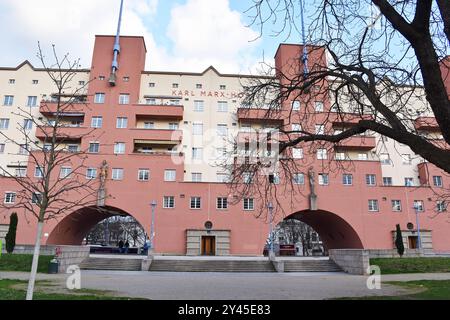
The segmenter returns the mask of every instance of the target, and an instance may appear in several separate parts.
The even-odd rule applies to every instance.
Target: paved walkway
[[[409,293],[406,289],[390,285],[383,284],[380,290],[369,290],[366,285],[367,276],[354,276],[343,273],[286,273],[282,274],[270,273],[187,273],[149,272],[92,271],[82,271],[81,288],[111,290],[120,295],[132,297],[140,297],[161,300],[205,300],[209,299],[226,300],[248,299],[253,300],[268,300],[327,299],[341,297],[355,297],[379,295],[396,295]],[[386,275],[382,277],[382,281],[434,280],[450,279],[450,273],[436,274],[416,274]],[[38,280],[50,279],[64,287],[67,275],[61,274],[57,275],[39,274]],[[0,272],[0,279],[15,279],[28,280],[28,274],[15,272]]]

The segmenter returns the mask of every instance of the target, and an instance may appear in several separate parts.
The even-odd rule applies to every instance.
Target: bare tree
[[[82,150],[80,146],[75,148],[68,145],[75,140],[79,143],[83,138],[95,135],[94,129],[80,128],[81,123],[67,123],[67,114],[79,113],[87,107],[86,89],[89,82],[81,85],[74,86],[74,78],[80,70],[79,60],[72,61],[67,53],[61,60],[58,56],[54,45],[52,51],[54,62],[49,66],[39,44],[37,56],[55,89],[51,101],[42,101],[40,108],[46,117],[37,116],[30,108],[19,108],[15,114],[18,118],[23,119],[23,123],[17,123],[17,129],[21,135],[21,139],[11,138],[1,131],[0,134],[10,142],[18,146],[22,155],[28,155],[27,163],[18,163],[19,167],[28,166],[28,174],[20,170],[14,174],[6,168],[0,168],[3,176],[13,180],[17,186],[17,190],[9,204],[2,204],[4,209],[21,209],[28,215],[32,215],[37,221],[37,232],[30,278],[26,298],[32,301],[40,249],[43,226],[49,219],[56,219],[83,207],[104,203],[104,193],[98,193],[101,183],[93,176],[87,178],[86,173],[87,150]],[[29,129],[35,127],[35,132]]]
[[[245,83],[243,105],[258,109],[265,113],[263,120],[273,122],[280,135],[276,142],[279,159],[274,159],[286,181],[291,181],[292,174],[298,172],[299,162],[292,159],[291,148],[302,148],[315,155],[319,149],[332,155],[351,138],[362,136],[362,144],[365,138],[377,134],[409,147],[413,152],[446,172],[450,174],[450,100],[445,84],[450,82],[450,61],[448,57],[450,36],[450,3],[444,0],[399,1],[377,0],[322,0],[304,1],[282,0],[255,0],[247,12],[252,20],[251,25],[259,27],[262,35],[268,24],[275,36],[293,37],[302,30],[301,3],[305,3],[307,24],[305,40],[308,44],[291,59],[275,65],[266,64],[264,76],[251,78]],[[256,194],[263,199],[278,199],[281,194],[284,198],[296,188],[288,183],[277,189],[261,171],[267,171],[268,164],[258,155],[245,156],[257,160],[228,165],[231,186],[238,189],[240,195]],[[352,166],[351,162],[321,161],[321,166],[330,166],[330,172],[342,166]],[[300,101],[301,110],[292,112],[291,101]],[[301,167],[308,168],[314,161],[309,158],[301,161]],[[254,183],[242,183],[246,175],[252,177]],[[384,148],[384,139],[380,139],[376,149]],[[300,128],[292,128],[291,123],[302,123]]]

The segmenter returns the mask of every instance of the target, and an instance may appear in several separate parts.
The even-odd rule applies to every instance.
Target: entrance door
[[[408,244],[410,249],[416,249],[418,248],[417,244],[418,240],[418,237],[416,236],[409,236],[408,239]]]
[[[202,236],[202,242],[201,251],[202,255],[210,256],[214,256],[215,254],[215,237],[213,236]]]

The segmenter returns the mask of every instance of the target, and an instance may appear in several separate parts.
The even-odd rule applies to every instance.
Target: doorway
[[[409,249],[417,249],[418,247],[418,237],[416,236],[409,236],[408,239],[408,245]]]
[[[202,236],[201,245],[201,254],[205,256],[214,256],[215,254],[215,236]]]

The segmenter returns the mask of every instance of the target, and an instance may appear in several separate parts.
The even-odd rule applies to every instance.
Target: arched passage
[[[113,207],[106,206],[108,207],[84,207],[64,217],[55,227],[50,234],[46,244],[51,245],[81,245],[85,236],[87,235],[92,228],[100,222],[112,216],[132,216],[123,210]]]
[[[296,219],[305,223],[312,227],[319,235],[326,249],[362,249],[363,245],[359,235],[351,225],[339,216],[331,212],[320,210],[315,211],[305,210],[293,214],[285,218],[285,220],[290,219]]]

